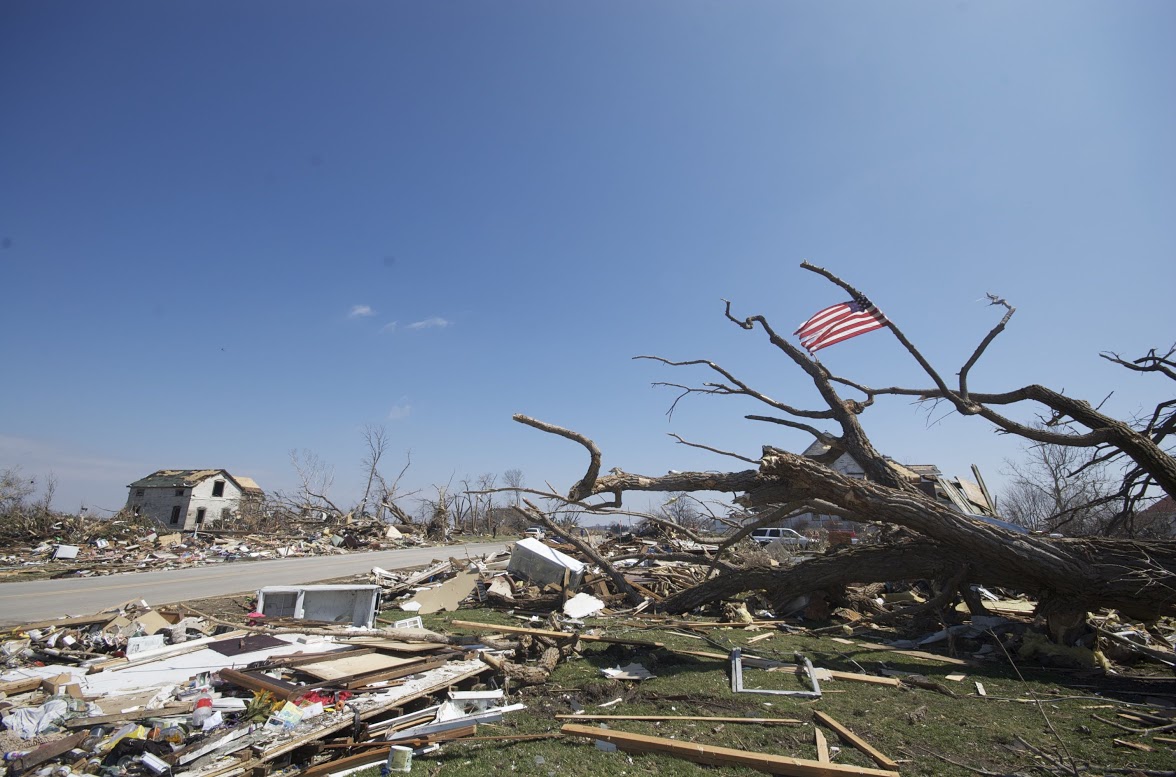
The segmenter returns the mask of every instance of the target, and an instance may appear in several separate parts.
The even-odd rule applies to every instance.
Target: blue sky
[[[806,437],[741,419],[756,407],[730,399],[692,398],[666,419],[673,393],[650,388],[651,381],[699,382],[708,376],[630,360],[636,354],[715,359],[777,398],[811,405],[813,390],[755,334],[724,322],[720,297],[732,300],[738,315],[763,314],[785,331],[844,294],[797,265],[807,258],[863,288],[945,373],[953,375],[999,314],[979,301],[989,290],[1009,298],[1019,313],[974,374],[972,387],[998,391],[1038,381],[1131,413],[1157,401],[1159,386],[1098,360],[1104,349],[1135,355],[1176,340],[1172,296],[1176,272],[1176,5],[1166,2],[607,2],[83,3],[10,0],[0,6],[0,355],[0,465],[59,477],[58,507],[119,507],[128,482],[159,468],[225,467],[275,490],[293,485],[288,451],[309,448],[336,466],[335,496],[345,502],[360,492],[363,425],[387,424],[393,473],[411,449],[410,489],[520,467],[529,485],[567,488],[584,470],[581,449],[511,422],[516,411],[579,430],[601,444],[606,466],[647,473],[741,465],[675,444],[666,433],[753,456],[764,443],[802,450]],[[884,453],[961,474],[975,461],[993,482],[1018,445],[975,420],[940,418],[897,400],[872,409],[864,419]],[[821,352],[832,370],[872,384],[928,384],[889,333],[875,332]]]

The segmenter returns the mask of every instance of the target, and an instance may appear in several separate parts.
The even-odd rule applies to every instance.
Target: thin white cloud
[[[392,332],[396,331],[398,322],[397,321],[393,321],[386,324],[381,328],[380,332]]]
[[[434,316],[408,325],[408,329],[413,330],[420,330],[430,328],[444,328],[450,325],[451,322],[443,318]]]
[[[393,406],[389,412],[387,418],[393,421],[402,420],[410,416],[412,408],[410,404],[404,403]]]
[[[352,307],[348,315],[348,318],[353,318],[366,317],[374,315],[373,309],[367,305],[357,304]]]

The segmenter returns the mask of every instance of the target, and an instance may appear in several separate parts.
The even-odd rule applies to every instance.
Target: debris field
[[[523,538],[507,552],[484,557],[442,559],[413,572],[374,569],[355,583],[262,587],[240,612],[208,612],[185,604],[156,608],[137,598],[107,611],[11,627],[3,636],[0,711],[5,775],[185,775],[195,777],[278,774],[329,775],[382,766],[383,772],[462,773],[460,764],[503,755],[522,774],[591,774],[585,764],[625,759],[605,773],[643,773],[633,765],[645,757],[722,774],[838,775],[961,774],[980,768],[937,751],[917,729],[934,731],[949,704],[961,722],[998,705],[1021,714],[1061,715],[1060,701],[1019,694],[1009,666],[1058,673],[1057,684],[1108,674],[1120,678],[1119,694],[1071,691],[1065,697],[1094,699],[1078,713],[1095,749],[1075,755],[1034,731],[1013,736],[1004,757],[1020,759],[1026,773],[1101,773],[1088,753],[1102,751],[1146,775],[1162,775],[1176,744],[1176,688],[1170,624],[1134,624],[1109,611],[1091,615],[1094,636],[1088,646],[1057,646],[1036,628],[1032,601],[980,589],[990,615],[971,615],[963,608],[927,612],[929,593],[916,586],[870,587],[838,603],[811,596],[771,611],[755,595],[682,618],[657,613],[657,602],[706,578],[714,548],[703,543],[626,536],[599,541]],[[857,706],[902,708],[911,732],[890,732]],[[772,559],[749,542],[742,563],[805,563],[797,558]],[[147,553],[181,544],[155,536]],[[635,605],[617,577],[642,596]],[[548,746],[533,757],[516,748]]]

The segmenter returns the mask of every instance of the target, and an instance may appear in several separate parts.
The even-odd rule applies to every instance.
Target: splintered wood
[[[584,737],[608,742],[627,752],[638,753],[666,753],[698,763],[716,766],[741,766],[770,774],[791,777],[899,777],[899,773],[895,771],[828,763],[779,755],[714,746],[573,724],[566,724],[560,729],[566,735]]]

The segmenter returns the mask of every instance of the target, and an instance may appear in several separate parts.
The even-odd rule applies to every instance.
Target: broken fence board
[[[822,723],[833,730],[844,740],[867,755],[879,765],[887,769],[897,770],[898,764],[875,748],[859,736],[827,714],[819,711],[814,711],[814,716]]]
[[[770,774],[794,777],[899,777],[899,772],[837,764],[827,764],[816,761],[695,743],[565,723],[561,730],[566,735],[584,737],[608,742],[627,752],[671,754],[698,763],[719,766],[742,766]]]

